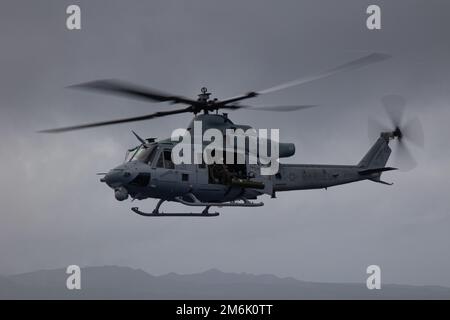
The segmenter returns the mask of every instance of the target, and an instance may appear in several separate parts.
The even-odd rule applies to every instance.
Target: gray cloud
[[[72,1],[6,1],[2,6],[0,25],[2,48],[0,55],[0,138],[2,149],[0,179],[0,273],[15,273],[45,268],[63,267],[69,264],[90,265],[117,264],[142,268],[154,274],[169,272],[195,272],[215,267],[228,271],[278,274],[316,281],[365,281],[365,268],[370,264],[379,264],[383,271],[383,282],[450,285],[449,230],[450,225],[448,193],[450,185],[449,99],[450,71],[447,35],[450,5],[441,1],[375,1],[382,6],[383,30],[372,33],[365,28],[365,8],[374,1],[217,1],[195,0],[191,1],[77,1],[82,9],[82,31],[70,32],[65,29],[65,8]],[[141,114],[173,107],[165,104],[151,104],[63,89],[67,85],[100,78],[119,78],[194,97],[205,84],[219,99],[255,89],[261,89],[336,66],[372,51],[386,52],[394,56],[390,61],[256,99],[253,104],[319,103],[322,107],[296,113],[270,115],[240,111],[231,114],[232,120],[262,128],[280,128],[282,140],[297,142],[297,154],[289,163],[357,163],[372,143],[367,137],[367,116],[372,115],[384,118],[379,99],[386,94],[396,93],[407,97],[409,114],[421,117],[426,135],[426,147],[415,151],[420,164],[414,171],[388,173],[385,179],[396,183],[391,187],[365,182],[318,191],[289,192],[274,199],[265,198],[266,207],[246,210],[222,209],[218,219],[146,219],[130,213],[131,204],[115,202],[112,192],[99,182],[95,173],[107,170],[122,161],[126,148],[136,144],[131,128],[145,136],[167,137],[173,129],[186,126],[190,118],[186,115],[145,122],[57,135],[38,135],[35,130]],[[149,209],[155,203],[149,200],[138,204]]]

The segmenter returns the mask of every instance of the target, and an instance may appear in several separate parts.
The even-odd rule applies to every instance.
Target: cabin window
[[[156,164],[156,167],[160,168],[164,168],[164,161],[163,152],[161,152],[159,156],[158,160]]]
[[[184,174],[183,172],[182,177],[182,181],[188,181],[189,179],[189,174]]]
[[[172,161],[171,155],[171,151],[169,150],[165,150],[164,153],[164,167],[167,169],[174,169],[174,163]]]

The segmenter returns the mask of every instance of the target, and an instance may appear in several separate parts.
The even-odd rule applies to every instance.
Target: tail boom
[[[392,137],[392,133],[381,133],[380,136],[362,159],[357,165],[327,165],[305,164],[280,164],[279,171],[277,174],[271,177],[273,188],[273,192],[295,190],[316,189],[320,189],[364,180],[368,180],[385,184],[389,184],[380,180],[381,173],[397,169],[385,166],[391,153],[389,142]]]

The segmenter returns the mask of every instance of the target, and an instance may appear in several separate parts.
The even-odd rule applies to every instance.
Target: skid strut
[[[229,207],[257,207],[262,206],[265,204],[261,202],[255,203],[256,202],[251,202],[247,199],[245,197],[241,197],[237,200],[241,200],[242,202],[235,201],[223,202],[203,202],[198,199],[194,194],[190,193],[189,193],[184,197],[187,197],[191,199],[191,201],[187,201],[185,200],[181,197],[176,197],[175,199],[176,201],[188,206],[206,206]]]

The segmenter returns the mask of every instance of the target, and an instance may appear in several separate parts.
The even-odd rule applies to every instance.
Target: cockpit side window
[[[174,164],[171,158],[171,150],[165,150],[161,152],[160,152],[156,163],[156,167],[160,168],[173,169],[175,168]],[[153,157],[155,156],[154,154]]]

